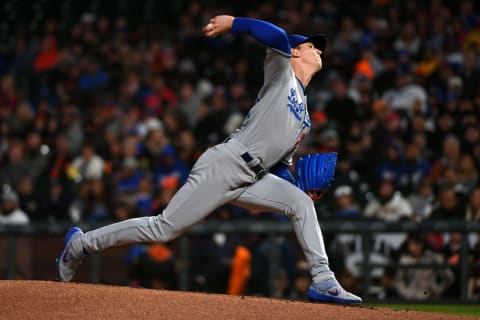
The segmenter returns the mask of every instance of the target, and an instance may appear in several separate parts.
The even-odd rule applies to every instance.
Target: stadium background
[[[220,142],[237,127],[253,101],[262,80],[263,48],[246,37],[227,35],[212,40],[202,37],[201,28],[213,14],[226,13],[269,20],[291,32],[307,34],[325,32],[330,42],[323,56],[325,70],[313,79],[307,94],[313,129],[299,153],[338,150],[340,158],[333,190],[316,206],[321,221],[410,222],[414,223],[448,221],[467,223],[480,220],[479,166],[480,162],[480,14],[472,0],[452,4],[448,1],[369,1],[340,1],[267,1],[260,4],[249,0],[229,6],[218,2],[94,1],[4,1],[1,6],[0,99],[1,142],[0,151],[0,183],[2,187],[1,225],[92,225],[158,213],[184,181],[194,160],[207,146]],[[293,236],[276,237],[279,255],[278,292],[269,292],[268,258],[272,243],[261,234],[233,235],[214,231],[211,235],[197,235],[189,238],[189,289],[213,292],[227,292],[233,279],[232,267],[236,261],[250,260],[250,275],[243,293],[302,299],[307,278],[305,263]],[[426,287],[430,298],[460,297],[459,264],[461,243],[468,243],[468,263],[473,267],[480,259],[480,246],[475,233],[432,233],[380,235],[372,240],[374,262],[448,264],[449,268],[384,268],[373,276],[377,282],[369,294],[375,298],[424,299]],[[135,286],[177,288],[180,248],[178,240],[164,246],[136,246],[109,253],[101,260],[115,276],[105,276],[98,281]],[[355,259],[362,251],[360,237],[328,233],[327,241],[333,266],[344,285],[357,293],[363,276],[355,266]],[[17,244],[18,263],[13,275],[3,262],[3,276],[24,279],[44,278],[39,266],[43,253],[61,243],[59,236],[43,233]],[[249,212],[225,205],[210,216],[211,221],[288,224],[284,217],[264,212]],[[468,299],[478,299],[480,284],[478,268],[468,269]],[[8,232],[3,232],[2,249],[8,248]],[[429,287],[429,281],[439,278],[438,286]],[[425,279],[423,286],[412,285]]]

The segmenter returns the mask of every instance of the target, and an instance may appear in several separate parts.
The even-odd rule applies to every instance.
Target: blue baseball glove
[[[298,159],[296,164],[295,173],[297,179],[296,184],[299,188],[306,192],[312,199],[316,201],[320,199],[325,193],[333,180],[337,159],[337,153],[333,152],[328,152],[324,153],[319,153],[307,155]]]

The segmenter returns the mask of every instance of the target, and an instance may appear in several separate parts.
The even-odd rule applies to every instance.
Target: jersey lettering
[[[303,123],[304,127],[309,128],[311,127],[311,123],[309,115],[307,114],[305,118]]]
[[[296,91],[293,87],[292,89],[291,87],[289,96],[287,97],[289,102],[288,101],[287,106],[289,109],[293,114],[298,121],[302,121],[302,116],[304,112],[306,112],[304,103],[303,102],[299,102],[297,97],[296,95]],[[311,127],[310,118],[309,120],[308,113],[305,118],[304,120],[303,118],[303,126],[309,128]]]

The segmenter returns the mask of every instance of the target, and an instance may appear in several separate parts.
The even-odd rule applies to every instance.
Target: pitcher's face
[[[302,60],[303,61],[307,64],[312,66],[316,70],[314,71],[318,71],[322,69],[322,61],[321,57],[322,51],[316,48],[315,47],[312,42],[306,42],[301,44],[295,49],[297,49]]]

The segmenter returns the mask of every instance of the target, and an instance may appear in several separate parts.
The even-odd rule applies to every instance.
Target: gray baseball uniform
[[[321,232],[313,202],[304,192],[289,182],[269,173],[263,175],[259,168],[269,168],[280,161],[291,162],[292,155],[303,137],[310,130],[310,122],[302,85],[293,72],[288,55],[276,50],[267,49],[265,64],[265,80],[256,102],[246,117],[242,127],[230,137],[227,142],[212,147],[205,151],[195,164],[186,183],[182,186],[162,213],[156,216],[131,219],[110,225],[85,233],[81,239],[81,244],[86,251],[91,252],[102,250],[114,246],[139,242],[165,242],[173,239],[202,219],[219,206],[229,202],[242,207],[266,210],[285,214],[290,217],[297,237],[309,264],[314,281],[320,281],[331,274]],[[78,250],[82,250],[78,241],[72,244]]]

